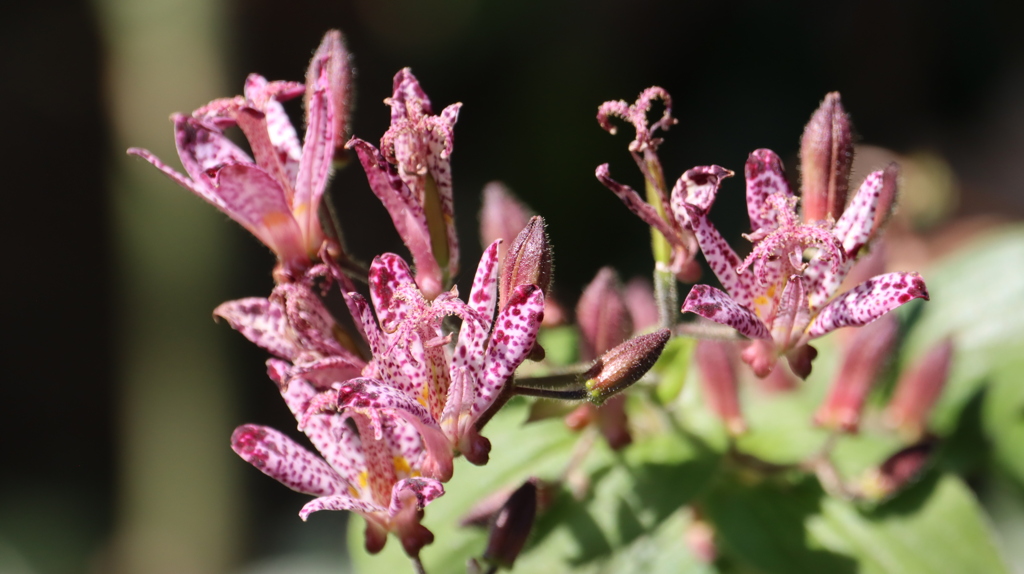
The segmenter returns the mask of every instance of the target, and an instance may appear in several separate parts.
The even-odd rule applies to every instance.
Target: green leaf
[[[660,377],[660,382],[656,388],[655,395],[661,404],[668,404],[677,398],[682,390],[687,377],[696,340],[688,337],[674,337],[667,344],[657,362],[651,370]]]
[[[826,496],[813,479],[805,478],[792,483],[780,480],[741,485],[737,480],[723,483],[704,499],[706,512],[715,525],[721,544],[739,560],[760,571],[793,573],[808,572],[921,573],[974,572],[999,573],[1007,571],[994,543],[990,530],[976,500],[968,488],[955,476],[933,474],[885,504],[873,509],[862,509],[851,503]]]

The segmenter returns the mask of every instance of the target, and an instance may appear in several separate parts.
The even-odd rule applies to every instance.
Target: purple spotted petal
[[[181,114],[175,114],[171,117],[174,124],[175,141],[179,157],[189,177],[199,186],[205,189],[211,197],[201,194],[206,199],[219,206],[213,179],[215,172],[225,165],[236,164],[254,164],[253,160],[250,156],[214,127],[200,120]]]
[[[360,437],[345,425],[345,416],[334,413],[325,413],[306,416],[310,402],[319,396],[316,388],[303,379],[292,379],[281,389],[282,397],[296,419],[303,419],[302,430],[325,460],[352,485],[358,485],[360,473],[367,467]]]
[[[421,510],[431,502],[444,494],[444,489],[441,483],[434,479],[418,477],[402,480],[396,483],[392,491],[392,497],[388,512],[391,517],[398,515],[407,501],[415,501],[416,509]]]
[[[329,496],[347,492],[348,486],[339,474],[323,460],[299,445],[282,433],[271,428],[257,425],[242,425],[235,430],[231,439],[232,449],[241,457],[269,476],[296,491],[315,496]]]
[[[819,337],[840,327],[865,325],[910,300],[920,298],[928,301],[929,297],[924,281],[917,273],[895,272],[875,277],[842,294],[822,309],[811,323],[804,338],[809,339]]]
[[[319,205],[326,187],[332,164],[335,147],[335,125],[334,112],[327,93],[329,89],[326,66],[325,67],[308,102],[307,115],[307,127],[299,166],[295,181],[295,195],[293,201],[296,217],[304,235],[311,244],[306,247],[312,250],[319,250],[322,234],[319,219]]]
[[[880,197],[883,190],[883,170],[873,172],[867,176],[857,193],[835,225],[833,233],[842,244],[849,258],[855,258],[862,247],[866,244],[872,233],[874,226]]]
[[[315,512],[323,510],[343,510],[352,511],[361,514],[369,520],[377,520],[371,517],[374,513],[382,513],[385,509],[370,502],[357,499],[345,494],[330,496],[318,498],[311,501],[303,506],[299,513],[300,518],[305,521],[309,515]]]
[[[543,292],[534,285],[521,285],[514,290],[505,307],[497,317],[493,333],[487,348],[485,372],[481,383],[476,389],[476,398],[472,410],[473,416],[478,416],[491,405],[506,382],[522,362],[532,351],[543,316],[544,304]]]
[[[659,231],[672,245],[683,245],[678,231],[674,230],[658,213],[655,208],[642,199],[637,191],[610,178],[608,164],[601,164],[596,170],[595,174],[598,180],[616,195],[627,207],[631,211],[646,223]]]
[[[501,241],[497,240],[485,249],[478,265],[469,297],[467,301],[469,307],[476,312],[485,329],[489,331],[494,313],[497,300],[498,256],[499,248]]]
[[[778,218],[773,213],[773,208],[766,202],[767,196],[780,193],[788,198],[793,196],[786,179],[781,159],[773,151],[766,149],[759,149],[751,153],[746,163],[745,170],[747,206],[751,229],[756,230],[773,226]]]
[[[275,99],[270,99],[264,108],[266,119],[268,135],[272,144],[279,153],[288,181],[295,181],[302,153],[302,148],[295,129],[290,120],[282,104]]]
[[[218,171],[215,180],[218,195],[224,203],[226,213],[257,237],[284,261],[292,261],[308,258],[299,227],[295,221],[280,183],[259,167],[241,164],[231,164]]]
[[[740,305],[725,293],[708,285],[695,285],[689,293],[682,307],[682,312],[692,312],[715,322],[732,327],[742,334],[753,339],[770,339],[771,335],[764,323],[749,309]]]
[[[296,345],[294,340],[287,332],[284,306],[279,302],[261,298],[247,298],[223,303],[214,310],[214,316],[224,318],[236,330],[248,339],[262,348],[279,357],[294,361],[300,355],[300,350]]]
[[[369,277],[371,299],[376,310],[381,327],[387,332],[392,332],[398,327],[398,323],[411,316],[414,312],[410,307],[410,301],[396,299],[395,295],[401,288],[414,283],[412,274],[404,260],[398,255],[391,253],[386,253],[375,258],[370,268]]]
[[[681,213],[686,213],[701,249],[710,267],[733,299],[739,304],[752,307],[755,300],[760,293],[752,273],[739,274],[736,270],[742,265],[742,261],[709,220],[705,212],[683,202],[682,194],[672,194],[673,211],[679,219]]]
[[[321,359],[292,368],[289,373],[291,377],[299,377],[308,381],[321,391],[329,389],[334,383],[346,381],[360,376],[364,367],[366,366],[365,362],[342,356],[334,356]]]

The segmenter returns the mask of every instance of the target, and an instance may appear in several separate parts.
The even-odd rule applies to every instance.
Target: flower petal
[[[596,170],[595,174],[598,180],[616,195],[627,207],[631,211],[647,224],[656,229],[673,245],[685,247],[681,239],[680,233],[661,217],[655,208],[642,199],[638,192],[633,189],[610,178],[608,164],[601,164]]]
[[[532,351],[543,315],[544,305],[543,291],[533,285],[521,285],[514,290],[508,302],[495,321],[495,327],[486,351],[487,360],[483,378],[476,390],[476,397],[472,411],[473,417],[478,416],[491,405],[506,382],[522,362]]]
[[[299,445],[281,432],[268,427],[252,424],[239,426],[234,432],[231,439],[232,449],[241,457],[269,476],[296,491],[315,496],[330,496],[348,491],[349,486],[336,471],[322,459]]]
[[[298,170],[295,181],[295,195],[293,205],[296,217],[308,242],[307,249],[314,252],[319,249],[323,239],[319,218],[319,205],[326,188],[335,150],[335,123],[334,114],[327,92],[328,86],[327,71],[326,66],[317,82],[318,89],[314,90],[307,104],[307,112],[308,122]]]
[[[343,510],[352,511],[361,514],[369,520],[375,520],[370,515],[384,511],[384,508],[378,506],[370,502],[357,499],[345,494],[340,495],[320,497],[309,502],[303,506],[299,513],[300,518],[305,521],[309,515],[315,512],[323,510]]]
[[[862,247],[866,244],[872,233],[875,224],[876,216],[883,187],[883,171],[879,170],[869,174],[862,184],[858,192],[835,225],[833,233],[842,244],[849,258],[855,258]]]
[[[705,285],[695,285],[690,291],[682,307],[682,312],[692,312],[718,323],[732,327],[742,334],[753,339],[770,339],[771,335],[764,323],[749,309],[740,305],[725,293],[715,288]]]
[[[774,225],[777,219],[766,200],[769,195],[781,193],[788,198],[793,196],[786,179],[781,159],[773,151],[766,149],[758,149],[751,153],[745,165],[746,192],[747,206],[751,229],[755,231]]]
[[[788,348],[793,332],[794,325],[800,312],[807,308],[807,294],[804,279],[800,276],[794,275],[789,278],[777,305],[774,317],[771,322],[771,333],[777,347],[784,350]]]
[[[415,283],[412,274],[404,260],[398,255],[391,253],[386,253],[376,257],[372,262],[369,273],[370,293],[381,327],[387,332],[393,332],[400,322],[414,315],[414,311],[410,302],[395,296],[400,290]]]
[[[819,337],[840,327],[865,325],[910,300],[920,298],[928,300],[929,296],[924,282],[917,273],[895,272],[874,277],[841,295],[824,307],[811,323],[803,340]]]
[[[391,501],[388,511],[391,517],[396,516],[408,502],[415,500],[416,510],[421,510],[431,502],[445,493],[441,482],[430,478],[418,477],[398,481],[393,488]]]
[[[256,297],[224,302],[213,311],[214,316],[224,318],[231,326],[252,342],[275,355],[293,361],[299,356],[300,352],[294,340],[287,332],[284,307],[280,302]]]
[[[242,164],[228,164],[218,171],[215,178],[216,194],[224,204],[224,212],[252,233],[273,251],[283,261],[294,262],[308,259],[299,227],[293,217],[283,189],[278,181],[259,167]]]
[[[345,423],[346,416],[335,413],[323,413],[306,416],[310,402],[319,396],[317,389],[305,380],[292,378],[281,390],[282,397],[292,414],[303,421],[301,429],[321,455],[352,486],[360,485],[360,477],[366,466],[362,442],[358,434],[352,431]]]

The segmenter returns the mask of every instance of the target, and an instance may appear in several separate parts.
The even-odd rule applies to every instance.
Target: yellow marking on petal
[[[417,398],[417,402],[425,408],[429,409],[428,405],[429,395],[429,390],[428,385],[424,384],[422,388],[421,396]]]
[[[776,293],[776,285],[770,285],[765,295],[769,298],[774,298]]]
[[[350,486],[348,490],[351,497],[358,499],[359,497],[359,493],[354,487]]]
[[[274,211],[275,212],[270,212],[263,216],[262,221],[263,225],[268,228],[273,228],[285,225],[292,219],[292,215],[284,212]]]
[[[368,472],[364,471],[359,474],[358,479],[359,484],[360,488],[366,488],[368,483]]]
[[[304,203],[295,207],[293,211],[295,219],[299,219],[308,212],[309,206]]]
[[[401,477],[408,476],[411,472],[411,468],[407,460],[402,456],[395,456],[393,462],[396,475],[399,475]]]

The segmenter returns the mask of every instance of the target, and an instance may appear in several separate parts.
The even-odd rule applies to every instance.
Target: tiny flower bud
[[[533,481],[527,481],[510,496],[491,524],[487,547],[483,557],[484,561],[510,570],[528,538],[533,525],[537,510],[537,488]]]
[[[592,360],[628,338],[633,329],[617,275],[613,269],[606,267],[600,270],[594,279],[582,293],[576,308],[577,321],[582,335],[580,342],[582,349],[581,357],[585,361]]]
[[[527,225],[530,219],[534,215],[530,209],[518,200],[506,186],[499,182],[489,182],[484,188],[480,220],[480,235],[482,244],[485,248],[496,240],[501,239],[498,255],[499,261],[503,261],[510,245],[517,236]]]
[[[547,294],[551,283],[553,256],[546,233],[544,219],[539,216],[533,216],[512,243],[503,262],[499,293],[499,309],[504,308],[508,296],[517,286],[534,284]]]
[[[952,339],[946,338],[930,350],[900,377],[893,397],[887,408],[885,419],[888,426],[898,429],[912,437],[920,436],[926,430],[929,414],[940,395],[947,381],[953,352]]]
[[[699,370],[704,398],[713,411],[722,419],[730,435],[737,436],[748,430],[739,405],[733,343],[723,341],[699,340],[694,353],[694,359]]]
[[[627,388],[640,379],[656,362],[670,337],[671,333],[669,329],[662,329],[652,333],[635,337],[617,346],[601,356],[585,374],[585,386],[591,402],[599,405],[611,397]]]
[[[937,442],[929,436],[922,440],[897,452],[888,458],[880,467],[867,471],[860,481],[860,489],[862,496],[871,500],[881,500],[892,496],[899,490],[907,486],[921,476],[931,458]]]
[[[814,417],[815,424],[822,427],[849,432],[857,432],[865,401],[882,368],[888,359],[896,342],[898,331],[898,321],[891,315],[885,315],[874,322],[857,330],[850,340],[838,374],[832,385],[828,396]]]
[[[852,125],[841,103],[839,92],[832,92],[827,95],[806,126],[801,143],[801,153],[803,217],[805,223],[839,218],[845,208],[853,154]]]
[[[325,65],[329,90],[329,96],[334,114],[335,144],[335,160],[343,159],[345,155],[344,147],[348,139],[348,124],[351,107],[352,85],[352,69],[350,55],[345,46],[341,33],[337,30],[330,30],[325,35],[313,58],[313,63],[307,70],[305,104],[307,109],[319,76]]]

